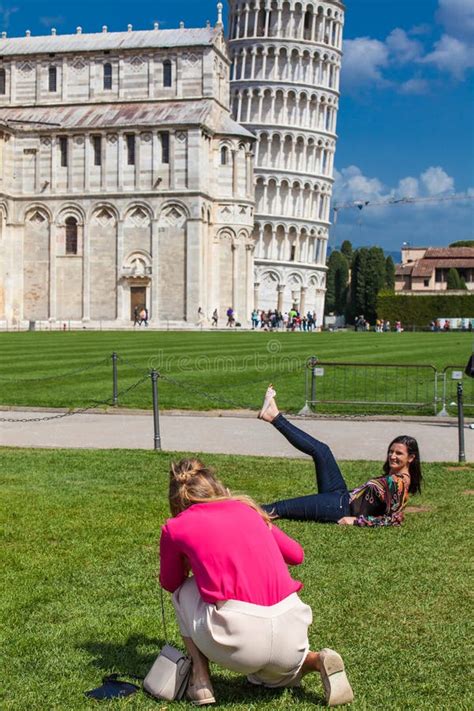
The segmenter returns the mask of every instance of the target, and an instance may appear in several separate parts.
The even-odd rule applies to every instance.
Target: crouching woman
[[[290,576],[287,565],[301,565],[304,555],[301,546],[273,524],[270,517],[249,497],[232,495],[205,465],[197,459],[184,459],[170,467],[169,501],[172,518],[163,526],[160,543],[160,582],[165,589],[173,593],[173,601],[181,634],[193,664],[191,677],[187,692],[188,699],[198,705],[213,704],[215,699],[209,672],[209,660],[235,672],[246,675],[251,683],[268,687],[296,686],[305,674],[317,672],[321,675],[327,704],[331,706],[350,702],[353,696],[340,655],[328,648],[315,653],[309,650],[307,631],[312,619],[311,608],[300,600],[297,592],[303,585]]]

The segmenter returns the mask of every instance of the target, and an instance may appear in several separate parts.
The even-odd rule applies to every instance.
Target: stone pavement
[[[19,420],[58,414],[47,410],[8,410],[3,407],[0,411],[0,446],[64,448],[116,448],[153,449],[153,421],[151,413],[140,411],[89,412],[43,422],[1,422],[6,418]],[[387,445],[392,438],[400,434],[409,434],[418,440],[423,461],[458,461],[458,434],[456,421],[451,418],[316,419],[292,417],[292,421],[309,433],[328,443],[337,458],[343,460],[381,460],[385,458]],[[256,419],[255,412],[222,412],[217,413],[174,412],[160,415],[162,450],[286,457],[299,457],[304,456],[290,446],[278,432],[268,424]],[[474,430],[465,425],[465,452],[467,461],[474,462]]]

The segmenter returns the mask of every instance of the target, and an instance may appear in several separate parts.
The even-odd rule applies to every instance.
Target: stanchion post
[[[317,360],[318,360],[316,356],[312,356],[310,361],[311,369],[311,398],[312,408],[315,408],[316,392],[316,373],[315,369],[316,369]]]
[[[154,429],[154,450],[161,450],[161,442],[159,422],[159,414],[158,391],[157,381],[159,376],[158,372],[154,369],[152,369],[150,374],[151,378],[152,386],[153,413]]]
[[[466,461],[465,451],[464,432],[464,423],[463,400],[463,387],[462,382],[458,382],[457,387],[457,394],[458,416],[458,428],[459,450],[458,460],[460,464],[461,463]]]
[[[116,406],[118,405],[118,372],[117,363],[118,357],[116,352],[113,352],[112,355],[113,377],[113,405]]]

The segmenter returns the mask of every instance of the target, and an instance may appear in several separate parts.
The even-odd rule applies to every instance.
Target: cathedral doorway
[[[146,286],[131,286],[130,288],[131,302],[131,315],[130,317],[133,322],[136,308],[139,312],[142,308],[146,308]]]

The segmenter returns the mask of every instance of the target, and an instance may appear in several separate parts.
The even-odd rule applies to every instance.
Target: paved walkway
[[[19,410],[4,410],[0,410],[0,446],[71,448],[116,448],[153,449],[153,419],[150,413],[119,410],[109,413],[91,412],[43,422],[1,422],[6,418],[21,420],[57,414],[51,411]],[[378,460],[384,459],[389,441],[398,434],[409,434],[418,440],[423,461],[458,461],[458,434],[456,422],[452,419],[428,418],[424,420],[386,418],[382,420],[367,419],[328,419],[290,418],[299,426],[330,445],[338,459],[357,459]],[[163,450],[287,457],[304,456],[288,445],[282,436],[268,424],[257,420],[254,413],[180,413],[166,413],[160,416],[161,441]],[[467,461],[474,462],[474,430],[465,425],[465,452]]]

